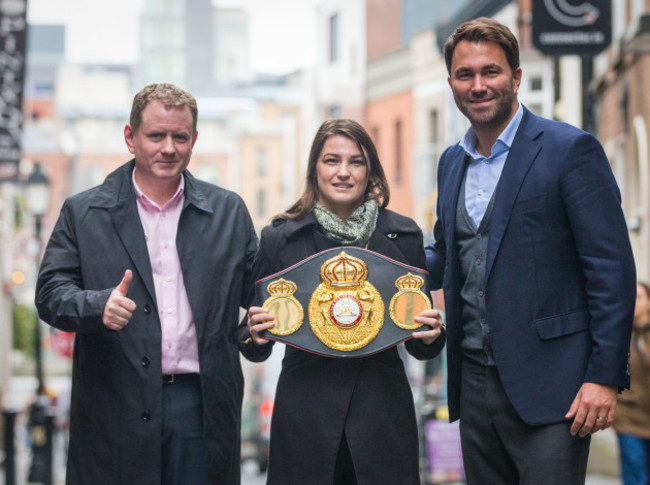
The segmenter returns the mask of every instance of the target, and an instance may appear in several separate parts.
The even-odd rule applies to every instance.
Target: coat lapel
[[[455,233],[457,206],[460,193],[460,189],[464,174],[467,160],[467,156],[461,146],[457,145],[456,153],[450,154],[450,164],[448,176],[443,180],[441,180],[441,186],[450,188],[444,195],[442,200],[443,204],[442,208],[443,212],[442,216],[445,223],[445,241],[454,241]]]
[[[106,207],[110,212],[115,229],[134,265],[135,270],[142,280],[152,300],[156,302],[155,290],[150,262],[143,228],[139,218],[135,196],[131,181],[131,174],[135,163],[131,162],[120,169],[112,183],[106,184],[106,192],[101,196],[105,196]]]
[[[514,204],[520,192],[521,187],[529,170],[542,148],[541,142],[538,138],[542,131],[537,124],[535,116],[524,108],[524,115],[508,155],[498,184],[491,218],[486,271],[486,281],[488,281],[491,270],[507,227]]]
[[[397,261],[408,262],[412,257],[412,255],[404,255],[397,244],[396,244],[386,235],[403,231],[403,228],[390,223],[387,219],[385,210],[380,210],[378,216],[376,228],[368,242],[368,249],[370,250]]]
[[[197,185],[196,180],[186,169],[183,174],[185,183],[184,190],[184,203],[177,231],[177,247],[183,275],[183,280],[192,312],[199,345],[204,340],[207,318],[207,313],[211,306],[212,301],[206,303],[205,299],[214,299],[214,295],[209,292],[205,291],[206,281],[205,269],[200,263],[205,248],[210,246],[209,241],[203,240],[201,235],[197,235],[195,229],[210,223],[221,224],[213,218],[208,222],[204,221],[206,213],[211,216],[214,211],[207,202],[203,193]]]

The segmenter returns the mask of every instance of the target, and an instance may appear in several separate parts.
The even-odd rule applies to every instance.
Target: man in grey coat
[[[127,146],[134,158],[108,176],[102,185],[73,196],[65,202],[45,253],[36,289],[36,304],[41,318],[58,329],[76,333],[73,363],[70,440],[67,474],[67,484],[239,484],[240,452],[239,430],[243,384],[237,340],[238,309],[246,303],[257,240],[249,214],[240,196],[196,179],[186,170],[197,135],[197,101],[188,93],[171,84],[156,84],[145,87],[135,96],[129,124],[123,129]]]

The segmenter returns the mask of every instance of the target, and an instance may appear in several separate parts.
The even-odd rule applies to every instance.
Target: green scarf
[[[361,247],[366,247],[371,236],[375,229],[378,215],[378,205],[374,199],[369,199],[362,205],[355,209],[345,222],[338,216],[318,202],[314,209],[315,216],[319,224],[327,236],[344,245],[353,245]]]

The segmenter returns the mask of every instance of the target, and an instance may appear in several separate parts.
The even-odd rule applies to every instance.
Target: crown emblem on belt
[[[273,282],[268,285],[267,289],[268,293],[272,296],[289,296],[294,294],[297,290],[296,284],[290,281],[281,278]]]
[[[424,283],[424,279],[420,276],[416,276],[409,272],[405,275],[400,277],[395,281],[395,285],[399,291],[418,291],[423,287]]]
[[[368,270],[365,262],[358,258],[348,255],[344,250],[338,255],[328,260],[321,266],[320,275],[322,280],[327,287],[342,287],[361,286],[368,276]]]

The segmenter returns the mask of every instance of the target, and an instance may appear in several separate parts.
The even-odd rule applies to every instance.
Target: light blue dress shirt
[[[465,204],[469,215],[478,229],[497,185],[510,149],[523,115],[523,106],[519,102],[519,108],[510,122],[498,137],[491,149],[490,156],[486,158],[478,153],[475,147],[477,139],[472,126],[467,130],[460,144],[470,158],[466,174],[465,187]]]

